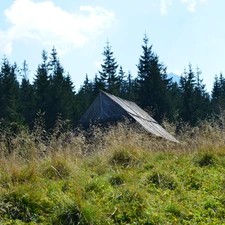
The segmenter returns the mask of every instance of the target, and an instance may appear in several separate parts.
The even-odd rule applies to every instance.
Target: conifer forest
[[[96,71],[94,79],[90,80],[88,76],[84,74],[84,83],[77,91],[74,86],[69,73],[66,73],[57,53],[57,49],[54,46],[49,54],[43,50],[41,55],[42,61],[37,67],[33,80],[28,80],[28,74],[29,68],[25,60],[21,68],[15,63],[9,62],[8,57],[3,57],[0,70],[0,117],[1,129],[7,128],[15,130],[22,126],[32,129],[36,118],[42,116],[47,130],[53,129],[57,120],[59,119],[66,122],[68,128],[72,128],[76,126],[83,113],[96,97],[100,90],[104,90],[107,92],[128,100],[133,101],[146,110],[159,122],[166,120],[170,122],[185,122],[192,126],[196,126],[201,121],[216,118],[220,115],[225,108],[225,79],[222,73],[215,74],[213,88],[210,93],[206,91],[202,73],[200,68],[195,68],[189,63],[183,72],[178,83],[172,81],[172,78],[168,78],[166,63],[160,61],[160,57],[153,50],[153,45],[150,44],[146,34],[143,39],[142,48],[142,54],[137,57],[137,74],[132,74],[128,71],[124,71],[122,66],[117,61],[111,45],[108,41],[103,50],[103,63],[100,71]]]

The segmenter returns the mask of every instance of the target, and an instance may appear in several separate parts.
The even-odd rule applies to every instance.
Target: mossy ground
[[[213,130],[204,127],[196,131],[183,134],[179,137],[181,144],[173,144],[160,139],[155,139],[139,132],[135,132],[120,125],[110,129],[104,134],[98,130],[101,140],[86,143],[83,135],[68,139],[68,133],[66,143],[64,137],[42,145],[26,140],[30,144],[27,148],[18,144],[19,135],[14,141],[15,152],[10,155],[2,155],[0,165],[0,224],[91,224],[143,224],[147,225],[160,224],[225,224],[225,141],[223,130],[209,124]],[[2,141],[1,150],[5,150]],[[24,154],[20,154],[23,149]]]

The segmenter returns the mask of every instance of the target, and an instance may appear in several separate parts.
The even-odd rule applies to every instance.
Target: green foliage
[[[81,220],[81,213],[78,207],[73,205],[65,209],[59,214],[57,218],[53,223],[53,224],[58,225],[58,224],[67,225],[73,225],[80,224],[84,225],[88,223],[82,223]]]
[[[222,113],[225,108],[225,79],[222,73],[220,73],[220,76],[215,75],[213,86],[212,93],[212,104],[214,113],[216,113],[218,115]]]
[[[51,161],[47,163],[48,164],[44,166],[43,174],[46,178],[53,179],[65,179],[69,176],[71,172],[70,168],[67,163],[65,159],[55,159]]]
[[[17,123],[21,125],[23,123],[23,119],[24,119],[20,112],[19,107],[19,82],[17,81],[18,69],[16,63],[12,65],[9,62],[6,58],[3,58],[3,61],[1,66],[0,75],[0,118],[4,118],[5,121],[9,123]]]
[[[197,66],[196,73],[194,72],[191,64],[189,64],[189,68],[187,72],[186,69],[181,77],[179,87],[180,88],[181,100],[179,108],[179,117],[185,122],[189,123],[193,126],[195,126],[199,121],[204,120],[211,115],[212,112],[210,102],[210,97],[208,93],[206,92],[204,83],[203,85],[202,83],[203,79],[200,79],[201,72],[199,68]]]
[[[176,182],[172,176],[168,174],[161,174],[157,172],[155,172],[153,173],[147,177],[147,182],[153,184],[157,187],[163,188],[167,188],[171,190],[174,190],[175,189],[177,185]]]
[[[100,77],[96,76],[92,82],[87,75],[85,81],[77,95],[70,77],[64,70],[57,55],[57,51],[53,47],[49,60],[47,53],[43,50],[42,61],[38,66],[33,85],[27,78],[28,68],[25,62],[21,74],[16,64],[11,65],[5,57],[2,62],[0,73],[0,224],[16,224],[20,225],[29,224],[97,224],[101,225],[124,224],[158,225],[163,224],[225,224],[225,198],[224,194],[225,186],[225,147],[224,114],[225,84],[223,75],[216,77],[211,100],[200,77],[201,73],[198,68],[195,74],[191,66],[181,79],[179,86],[167,78],[166,67],[148,45],[148,39],[145,35],[143,47],[143,55],[139,58],[138,71],[138,77],[133,79],[130,72],[126,75],[121,65],[118,75],[117,70],[118,66],[108,42],[104,50],[104,60]],[[188,122],[191,126],[178,122],[178,126],[174,125],[173,131],[177,130],[182,144],[175,144],[159,139],[154,139],[145,134],[126,127],[109,128],[108,132],[96,130],[92,133],[96,136],[90,141],[80,130],[76,133],[67,131],[71,124],[73,126],[98,93],[99,89],[103,89],[129,100],[135,100],[155,114],[155,118],[160,120],[165,116],[170,120],[178,119]],[[209,121],[199,123],[199,127],[194,127],[199,121],[208,117],[213,110],[217,115]],[[23,77],[21,83],[16,80],[20,73]],[[24,125],[28,125],[32,130],[27,129]]]
[[[141,107],[145,109],[151,110],[152,113],[157,121],[162,121],[163,118],[166,117],[171,120],[173,112],[171,111],[172,107],[171,106],[171,96],[169,91],[171,84],[171,79],[167,78],[166,68],[163,63],[160,63],[158,57],[152,50],[152,44],[149,48],[148,43],[148,38],[145,34],[143,41],[144,42],[142,46],[143,51],[143,55],[140,56],[139,62],[137,66],[138,67],[137,88],[137,100]]]
[[[16,191],[18,192],[13,192],[6,195],[4,197],[0,205],[1,208],[0,215],[6,215],[7,218],[15,220],[20,220],[24,222],[38,221],[39,219],[39,215],[43,213],[46,210],[41,207],[39,201],[38,203],[35,195],[31,196],[27,194],[20,191]]]
[[[36,178],[36,176],[34,168],[30,167],[25,167],[20,170],[19,170],[15,168],[12,171],[10,178],[12,180],[10,180],[13,184],[20,183],[18,184],[27,183],[34,182]]]
[[[69,74],[65,75],[64,69],[60,63],[57,53],[56,49],[53,47],[50,60],[48,62],[48,55],[44,50],[42,53],[42,60],[43,60],[42,64],[38,66],[37,73],[34,83],[35,104],[35,108],[36,112],[41,111],[45,113],[45,120],[47,129],[52,129],[54,126],[58,115],[60,114],[63,120],[70,120],[74,122],[76,108],[75,105],[75,93],[73,85]]]
[[[200,167],[207,166],[211,166],[215,164],[215,158],[213,154],[211,153],[204,153],[204,154],[200,156],[201,157],[197,160],[197,164],[198,163]]]
[[[33,125],[32,123],[35,117],[35,105],[34,88],[32,84],[31,85],[28,79],[28,72],[29,70],[26,61],[24,61],[21,75],[23,76],[20,86],[19,101],[19,109],[24,118],[24,124],[29,126],[31,129]]]
[[[103,191],[105,187],[105,183],[102,179],[94,178],[93,180],[88,183],[87,184],[85,187],[85,191],[88,192],[102,193],[102,191]]]
[[[47,60],[48,60],[47,52],[43,51],[42,54],[42,62],[39,66],[38,64],[37,73],[34,82],[33,86],[34,86],[35,107],[35,112],[41,111],[45,114],[45,118],[50,116],[50,107],[51,107],[49,103],[50,103],[50,77],[48,68],[48,64]]]
[[[202,186],[202,181],[198,176],[193,174],[192,172],[191,175],[187,177],[187,178],[184,182],[185,185],[188,190],[199,190]]]
[[[181,217],[182,214],[180,205],[176,204],[170,204],[166,206],[165,212],[171,213],[172,214],[177,217]]]
[[[134,191],[124,190],[117,196],[113,199],[116,209],[111,216],[112,216],[114,222],[117,224],[142,223],[142,220],[145,216],[145,212],[146,206],[144,200],[141,195],[137,192]]]
[[[117,95],[119,94],[120,84],[120,79],[117,74],[117,71],[118,65],[114,57],[113,56],[113,52],[111,51],[111,47],[109,44],[109,42],[107,42],[103,54],[105,58],[103,60],[104,63],[101,65],[102,69],[102,71],[99,71],[100,77],[100,81],[103,85],[103,90],[107,90],[109,93]]]
[[[115,150],[113,154],[109,160],[109,163],[116,166],[128,167],[138,165],[139,162],[133,153],[133,152],[130,151],[126,149],[121,149],[119,150]]]
[[[170,145],[158,140],[144,140],[144,136],[141,138],[135,136],[136,134],[125,140],[133,143],[132,146],[124,146],[124,143],[118,143],[117,137],[109,136],[110,147],[105,143],[102,146],[106,147],[106,150],[84,157],[72,154],[76,147],[76,142],[71,143],[72,151],[66,152],[64,149],[53,153],[47,151],[44,155],[32,158],[26,161],[27,154],[22,157],[16,156],[5,158],[0,165],[0,224],[220,224],[225,222],[224,172],[225,172],[224,160],[224,152],[212,148],[210,153],[208,149],[208,144],[206,149],[200,146],[196,151],[190,150],[194,146],[189,144],[177,145]],[[163,151],[156,151],[156,147],[161,145]],[[178,149],[185,145],[187,149],[182,151]],[[139,147],[140,140],[142,140],[141,145],[146,147]],[[136,147],[133,141],[137,139]],[[92,147],[95,148],[96,146],[94,143]],[[115,143],[115,149],[112,149]]]
[[[123,175],[121,174],[117,174],[115,175],[111,177],[110,177],[109,181],[111,185],[116,186],[117,186],[121,185],[125,183],[125,179]]]
[[[83,84],[76,94],[74,85],[70,76],[65,70],[60,61],[55,47],[53,47],[49,57],[47,51],[42,51],[42,61],[37,67],[33,84],[28,78],[29,69],[25,60],[21,69],[15,63],[11,65],[6,57],[3,58],[0,70],[0,120],[4,119],[9,125],[13,124],[33,128],[37,112],[42,112],[45,123],[45,130],[52,132],[58,117],[67,123],[68,127],[72,127],[77,124],[82,115],[95,98],[101,89],[128,100],[134,101],[151,114],[157,121],[161,122],[165,119],[171,122],[182,123],[183,121],[188,123],[192,126],[196,126],[202,120],[220,116],[225,109],[225,80],[222,73],[218,76],[216,74],[211,97],[206,90],[203,81],[200,77],[202,72],[197,66],[196,72],[194,72],[190,63],[188,70],[183,73],[180,80],[179,85],[168,78],[166,65],[159,61],[159,57],[153,50],[153,46],[148,44],[148,38],[146,34],[143,39],[143,43],[142,47],[143,53],[139,58],[137,67],[138,71],[137,77],[132,77],[131,71],[125,72],[121,65],[118,72],[118,65],[108,41],[103,52],[103,63],[100,70],[91,81],[86,74],[86,76]],[[22,77],[21,82],[17,77]]]

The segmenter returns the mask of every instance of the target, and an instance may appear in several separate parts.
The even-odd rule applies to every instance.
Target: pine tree
[[[220,82],[217,75],[215,75],[214,80],[212,92],[212,101],[216,101],[217,102],[221,96],[222,92]]]
[[[101,78],[100,79],[96,73],[95,76],[93,80],[93,96],[94,96],[96,97],[99,93],[100,90],[105,90],[105,83]]]
[[[212,112],[210,100],[210,96],[208,92],[206,90],[206,86],[207,85],[203,84],[203,79],[200,78],[200,77],[202,73],[201,71],[197,66],[196,71],[196,76],[195,95],[195,100],[196,104],[194,113],[196,118],[197,118],[200,120],[205,120]]]
[[[77,96],[77,100],[79,119],[85,111],[89,106],[93,100],[96,96],[94,95],[93,88],[93,84],[89,79],[87,73],[84,82],[82,86],[78,92]],[[97,95],[97,92],[96,93]]]
[[[195,77],[191,64],[189,64],[189,71],[187,72],[185,68],[183,75],[181,76],[180,83],[179,88],[180,86],[181,95],[182,101],[181,99],[180,112],[180,117],[184,120],[182,121],[194,123],[193,119],[192,118],[194,107],[193,97],[194,97]]]
[[[46,121],[46,125],[48,129],[50,126],[50,124],[48,122],[48,118],[50,118],[51,114],[50,95],[50,79],[48,61],[47,62],[48,59],[47,52],[43,50],[42,53],[42,63],[39,65],[38,65],[36,77],[35,76],[33,87],[34,87],[35,103],[35,113],[36,113],[40,112],[44,114],[44,118]]]
[[[200,79],[201,72],[198,67],[195,74],[194,70],[193,72],[192,66],[193,65],[189,64],[189,70],[187,71],[185,70],[183,75],[180,80],[180,86],[179,86],[181,94],[180,114],[180,118],[185,122],[189,122],[191,126],[197,125],[198,122],[207,118],[207,117],[210,113],[210,101],[209,94],[208,94],[205,89],[205,85],[201,82],[204,80]]]
[[[143,41],[144,42],[142,46],[143,51],[143,55],[140,56],[139,60],[139,64],[137,65],[138,69],[137,88],[137,100],[141,107],[150,109],[153,113],[156,120],[161,121],[165,117],[171,120],[172,114],[170,104],[170,96],[169,91],[171,87],[171,79],[167,78],[166,68],[163,64],[159,62],[158,56],[152,51],[152,45],[148,47],[148,38],[145,34]]]
[[[106,90],[110,93],[113,94],[118,95],[120,86],[120,81],[118,76],[117,75],[117,71],[118,65],[114,57],[113,56],[113,52],[111,51],[111,47],[107,41],[106,46],[104,49],[103,56],[105,57],[103,60],[104,63],[101,65],[102,69],[102,71],[99,71],[100,76],[100,80],[103,84],[104,82],[104,90]]]
[[[118,82],[120,86],[119,89],[119,96],[121,96],[122,98],[126,98],[125,97],[127,93],[127,83],[125,79],[126,77],[125,71],[124,73],[122,66],[120,66],[118,74],[119,82]]]
[[[12,65],[9,62],[6,58],[3,58],[3,62],[2,62],[0,74],[1,82],[1,86],[0,107],[0,118],[4,118],[7,122],[12,123],[16,123],[20,125],[22,125],[23,121],[23,118],[19,111],[19,83],[17,80],[18,69],[16,64]]]
[[[172,121],[174,122],[178,120],[179,118],[179,110],[181,103],[181,96],[179,86],[177,82],[173,82],[170,90],[170,94],[172,103],[171,104],[172,110],[171,110],[173,113],[173,117]]]
[[[32,127],[35,116],[35,103],[33,86],[30,83],[28,77],[28,66],[26,62],[27,61],[24,61],[22,69],[22,79],[20,87],[20,99],[19,97],[20,104],[19,109],[25,120],[23,122],[31,128]]]
[[[56,50],[54,46],[51,53],[51,55],[50,60],[48,64],[49,65],[50,77],[50,103],[49,103],[51,107],[50,114],[49,122],[49,126],[52,127],[55,125],[56,120],[59,114],[61,116],[62,120],[67,120],[71,121],[74,120],[75,102],[75,93],[74,89],[73,84],[69,75],[65,76],[64,68],[61,64]]]
[[[134,80],[133,77],[130,71],[128,71],[127,82],[127,96],[126,98],[131,101],[135,101],[137,99],[135,94],[137,87],[137,81],[136,77]]]
[[[63,119],[68,121],[71,126],[72,126],[79,120],[78,113],[77,105],[78,107],[76,95],[75,88],[70,75],[68,72],[67,75],[64,76],[63,87],[62,103],[63,109],[63,114],[62,112],[63,117],[62,117]]]
[[[119,96],[120,96],[125,99],[132,101],[133,101],[137,100],[135,98],[135,79],[132,78],[132,75],[130,71],[129,70],[126,77],[126,75],[121,66],[119,73],[118,72],[121,81],[120,82],[121,86],[120,88],[120,92]]]
[[[218,115],[222,113],[223,110],[225,110],[225,78],[224,78],[222,73],[220,73],[220,76],[215,75],[213,86],[212,93],[212,105],[214,113]]]

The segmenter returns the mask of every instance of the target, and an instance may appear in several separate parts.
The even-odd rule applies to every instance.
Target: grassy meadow
[[[181,143],[177,144],[153,137],[132,127],[120,124],[114,127],[103,129],[96,127],[88,134],[81,131],[61,133],[57,128],[50,136],[42,129],[37,127],[32,133],[23,128],[17,136],[1,131],[0,140],[0,224],[30,224],[101,225],[119,224],[123,225],[140,224],[146,225],[183,224],[219,224],[225,224],[225,135],[224,124],[222,120],[219,122],[206,122],[195,128],[184,125],[178,128],[167,123],[163,124],[171,134],[177,133],[176,137]]]

